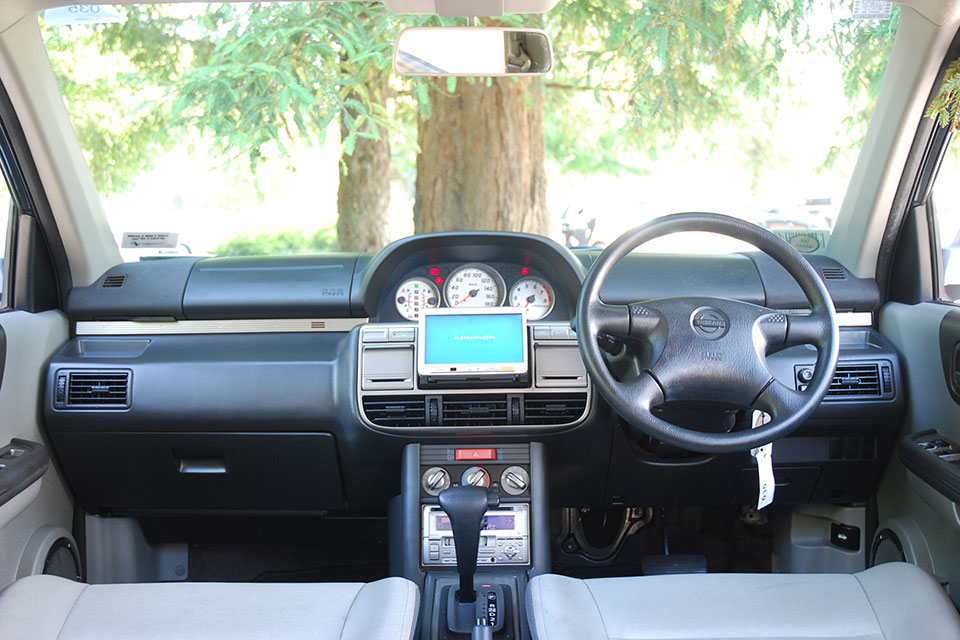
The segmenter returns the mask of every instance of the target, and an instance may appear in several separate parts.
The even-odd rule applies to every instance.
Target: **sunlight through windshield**
[[[852,18],[850,2],[712,4],[628,2],[597,6],[566,0],[545,16],[509,16],[484,23],[542,28],[553,38],[555,69],[544,78],[452,79],[400,78],[391,69],[392,45],[402,27],[432,24],[463,25],[462,20],[392,15],[378,3],[175,4],[106,8],[102,17],[70,15],[62,8],[39,17],[51,62],[111,227],[126,261],[161,255],[255,255],[335,251],[375,251],[400,237],[433,231],[487,229],[538,233],[570,246],[605,246],[626,230],[664,213],[708,210],[733,215],[775,230],[804,252],[821,251],[833,227],[881,84],[900,9],[886,19]],[[740,250],[742,245],[704,236],[672,236],[644,248],[653,251],[710,253]]]

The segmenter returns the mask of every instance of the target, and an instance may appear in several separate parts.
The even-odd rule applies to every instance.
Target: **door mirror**
[[[552,45],[546,33],[540,30],[492,27],[425,27],[406,29],[400,33],[395,47],[394,68],[397,73],[406,76],[485,76],[546,75],[553,67]]]

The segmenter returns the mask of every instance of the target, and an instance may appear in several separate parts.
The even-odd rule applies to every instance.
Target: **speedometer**
[[[502,277],[494,270],[484,265],[476,264],[468,264],[460,267],[449,275],[444,286],[444,297],[448,307],[495,307],[503,304],[505,287]]]
[[[520,279],[511,287],[509,295],[509,305],[526,310],[527,320],[538,320],[547,316],[554,309],[555,295],[552,287],[543,279],[536,277],[529,276]]]
[[[401,316],[410,321],[415,321],[419,319],[420,311],[426,308],[434,308],[439,306],[440,296],[439,291],[433,283],[423,278],[410,278],[400,284],[396,293],[395,300],[396,307]]]

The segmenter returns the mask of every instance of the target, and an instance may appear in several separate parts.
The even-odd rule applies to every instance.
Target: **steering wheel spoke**
[[[592,310],[591,325],[591,329],[597,333],[601,333],[621,338],[627,338],[630,334],[630,309],[625,305],[611,305],[600,301]]]
[[[649,372],[644,371],[635,379],[622,383],[625,396],[633,406],[640,407],[647,411],[664,402],[664,393],[660,386]]]
[[[762,391],[754,403],[755,408],[770,414],[774,421],[794,414],[801,409],[808,400],[807,396],[803,393],[789,387],[774,378]]]
[[[805,344],[820,347],[831,337],[831,326],[829,319],[820,314],[814,313],[810,314],[786,314],[787,324],[787,330],[783,346],[792,346]]]

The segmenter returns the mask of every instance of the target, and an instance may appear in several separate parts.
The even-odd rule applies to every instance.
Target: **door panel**
[[[879,317],[879,329],[900,351],[908,396],[908,411],[903,434],[916,433],[934,429],[946,439],[960,444],[960,407],[953,397],[944,368],[944,356],[952,360],[954,346],[960,342],[960,325],[944,322],[945,317],[957,308],[952,305],[937,303],[923,303],[912,305],[889,303],[882,308]],[[960,554],[956,553],[960,539],[960,506],[905,467],[896,454],[889,464],[878,492],[878,532],[891,531],[902,544],[906,558],[931,572],[947,585],[947,591],[955,603],[960,603]],[[942,324],[946,339],[941,341]]]
[[[0,380],[0,447],[15,438],[46,444],[40,423],[42,383],[45,364],[51,356],[68,338],[68,324],[65,316],[57,310],[34,314],[18,311],[0,313],[0,326],[5,336],[6,349],[3,360],[3,374]],[[0,590],[16,580],[21,567],[43,567],[32,556],[46,551],[38,547],[38,541],[56,530],[67,532],[71,529],[73,510],[72,501],[55,466],[51,464],[42,478],[0,507]]]

